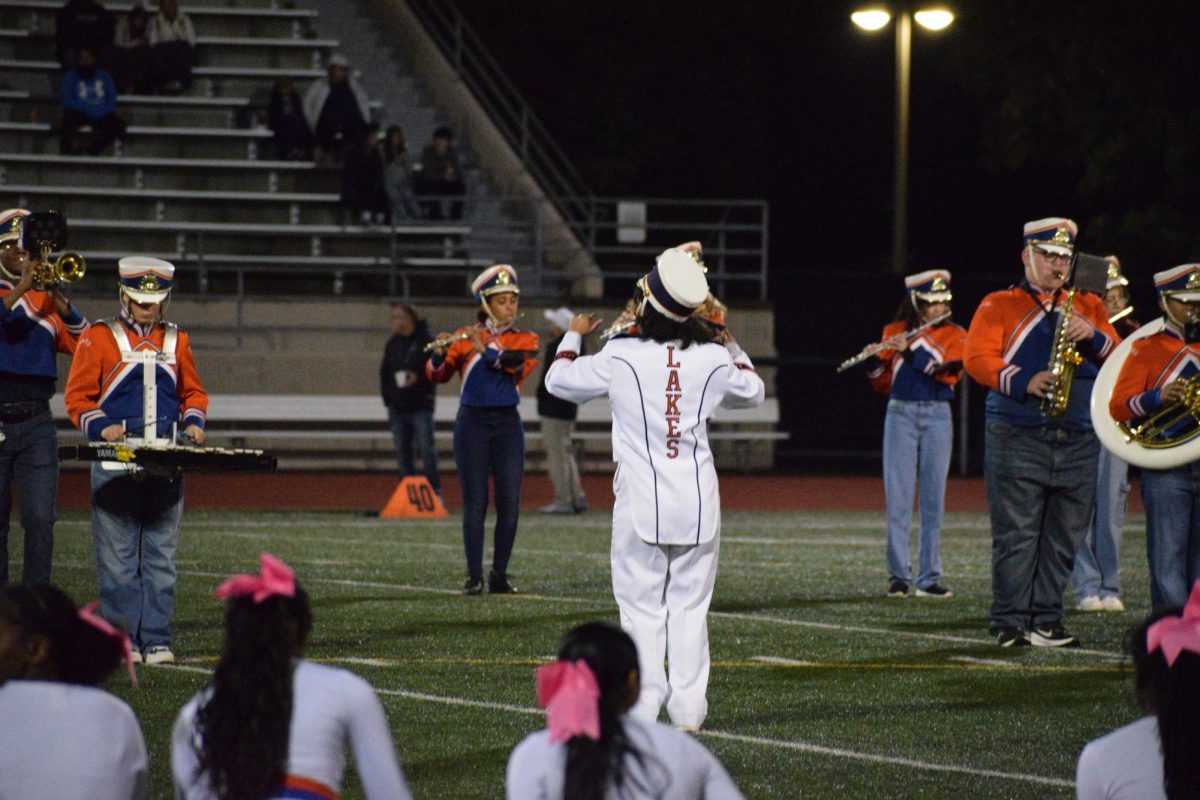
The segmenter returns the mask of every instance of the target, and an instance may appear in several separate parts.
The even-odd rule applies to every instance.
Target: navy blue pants
[[[495,492],[496,520],[492,569],[499,574],[506,574],[516,535],[519,513],[520,490],[523,476],[525,449],[523,426],[516,406],[495,408],[460,406],[454,432],[454,452],[463,498],[463,538],[468,575],[482,576],[484,525],[488,502],[488,477],[490,472]]]
[[[46,584],[50,582],[58,479],[58,460],[55,424],[49,409],[22,421],[4,423],[0,428],[6,438],[0,444],[0,586],[9,581],[8,539],[12,504],[12,487],[15,482],[21,501],[20,519],[24,532],[24,557],[21,581],[32,584]]]

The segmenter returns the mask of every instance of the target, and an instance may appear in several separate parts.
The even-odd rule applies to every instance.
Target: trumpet
[[[65,252],[52,262],[50,258],[50,247],[49,243],[42,243],[40,257],[33,267],[34,273],[33,283],[36,289],[46,289],[65,283],[73,283],[82,279],[86,273],[86,262],[81,254],[74,252]]]

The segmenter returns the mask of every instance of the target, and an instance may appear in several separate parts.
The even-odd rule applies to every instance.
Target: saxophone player
[[[1088,404],[1097,369],[1119,340],[1099,295],[1065,290],[1077,234],[1077,224],[1066,218],[1046,218],[1025,223],[1021,258],[1025,277],[1018,285],[987,295],[975,313],[966,336],[964,366],[973,379],[987,387],[985,481],[992,526],[992,599],[988,628],[1000,646],[1078,646],[1078,640],[1063,627],[1063,594],[1079,546],[1087,530],[1094,500],[1099,445],[1092,429]],[[1073,344],[1083,360],[1074,371],[1073,385],[1061,416],[1046,416],[1041,401],[1057,390],[1052,354],[1064,351],[1056,337]],[[1062,314],[1063,306],[1073,298],[1073,314]]]
[[[1200,264],[1192,263],[1154,274],[1154,278],[1165,323],[1161,331],[1135,341],[1119,374],[1109,404],[1110,415],[1118,422],[1141,420],[1171,404],[1183,402],[1190,381],[1200,370]],[[1200,475],[1200,462],[1167,469],[1142,469],[1140,489],[1146,512],[1146,530],[1151,599],[1153,607],[1180,606],[1187,601],[1190,588],[1200,576],[1200,514],[1196,510],[1200,497],[1195,476]],[[1189,414],[1177,427],[1195,424]],[[1173,436],[1177,431],[1172,427],[1163,433]]]

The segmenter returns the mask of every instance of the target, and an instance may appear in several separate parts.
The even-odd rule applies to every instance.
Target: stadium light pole
[[[954,15],[945,8],[928,8],[913,12],[903,4],[897,12],[895,26],[896,96],[895,168],[894,183],[892,270],[900,275],[906,271],[907,261],[906,251],[909,105],[912,26],[913,20],[926,29],[936,31],[946,28],[954,21]],[[851,20],[859,27],[868,31],[881,30],[892,20],[892,12],[883,7],[870,7],[851,13]]]

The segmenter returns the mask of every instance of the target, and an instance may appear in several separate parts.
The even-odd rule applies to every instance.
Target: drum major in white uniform
[[[711,342],[711,332],[690,316],[706,297],[708,288],[702,267],[687,253],[675,247],[659,255],[655,268],[638,282],[638,335],[612,337],[598,354],[579,358],[581,335],[595,328],[587,314],[575,318],[545,379],[550,393],[579,404],[607,394],[612,405],[615,501],[611,552],[613,587],[623,626],[638,647],[642,682],[641,698],[631,712],[634,717],[654,721],[665,701],[671,721],[680,728],[699,729],[707,713],[706,690],[710,666],[706,618],[716,577],[721,516],[718,483],[707,433],[708,421],[718,409],[758,406],[764,398],[764,385],[746,354],[732,341],[725,346]],[[663,658],[670,663],[669,680]]]

